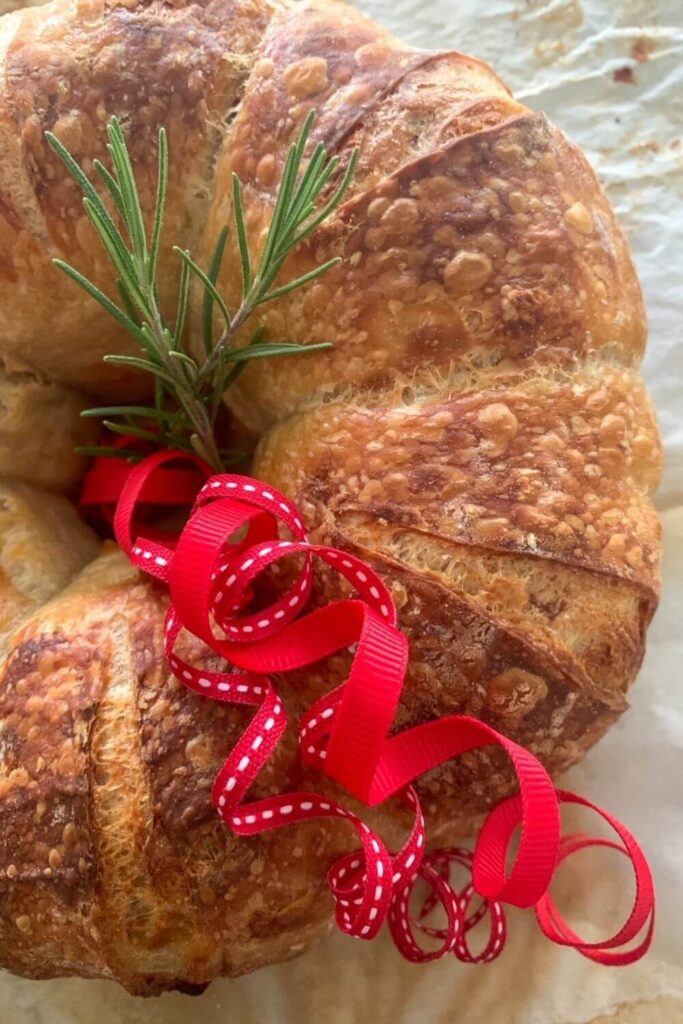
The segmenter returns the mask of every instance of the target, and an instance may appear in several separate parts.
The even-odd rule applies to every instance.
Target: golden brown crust
[[[331,857],[354,844],[352,831],[339,825],[299,826],[246,840],[234,838],[220,823],[210,799],[211,780],[251,716],[249,710],[223,706],[192,694],[170,675],[163,659],[164,593],[132,570],[123,555],[112,546],[61,595],[27,622],[18,636],[0,682],[1,763],[0,919],[7,941],[0,946],[4,966],[31,977],[74,974],[115,977],[135,993],[150,994],[183,984],[204,985],[218,974],[236,974],[296,954],[330,923],[331,907],[325,895],[325,874]],[[253,789],[254,796],[311,783],[303,775],[297,756],[294,725]],[[287,705],[295,715],[301,706],[292,683],[283,689]],[[207,664],[207,654],[195,643],[185,653],[198,664]]]
[[[450,712],[478,716],[533,751],[555,775],[577,762],[626,707],[626,692],[642,661],[645,630],[654,608],[653,594],[640,586],[600,574],[586,580],[586,570],[570,569],[535,556],[531,558],[467,547],[393,524],[381,509],[360,514],[343,512],[343,502],[332,496],[328,509],[324,486],[317,495],[314,484],[306,496],[315,521],[314,540],[352,550],[373,565],[390,587],[399,610],[399,621],[410,642],[410,666],[396,724],[400,729]],[[508,792],[514,780],[505,759],[489,752],[454,761],[418,784],[429,797],[431,827],[437,836],[447,821],[452,836],[469,831],[478,814]],[[344,680],[351,661],[345,654],[301,675],[297,685],[311,698]],[[316,599],[322,602],[341,596],[338,584],[323,567],[318,572]]]
[[[28,633],[18,637],[5,667],[0,694],[0,715],[2,722],[0,777],[0,896],[3,924],[2,965],[30,974],[36,963],[44,962],[45,977],[71,970],[99,973],[103,967],[96,913],[97,849],[91,818],[91,775],[90,740],[101,687],[100,655],[86,637],[53,633],[37,636]],[[64,921],[69,920],[68,942],[64,930]]]
[[[139,5],[106,0],[60,0],[41,9],[24,10],[3,19],[0,29],[0,54],[6,65],[0,89],[0,143],[4,155],[0,175],[0,282],[4,296],[0,311],[0,347],[59,381],[109,394],[145,390],[147,384],[100,364],[104,353],[133,350],[134,344],[110,318],[50,263],[56,255],[87,269],[89,278],[111,293],[111,274],[99,242],[82,209],[80,192],[45,142],[44,131],[51,129],[89,171],[94,158],[106,156],[106,123],[114,112],[124,123],[144,207],[151,210],[156,179],[156,139],[159,126],[167,127],[174,166],[168,198],[164,254],[160,266],[162,299],[171,302],[177,282],[177,257],[169,250],[172,243],[192,247],[211,189],[211,163],[232,110],[239,99],[252,54],[272,12],[270,0],[206,0],[170,5],[159,0]]]
[[[458,54],[433,55],[407,49],[377,30],[373,39],[364,20],[351,32],[334,2],[301,5],[273,20],[218,167],[207,238],[210,245],[230,215],[229,174],[236,169],[244,180],[247,221],[258,238],[270,221],[278,179],[278,164],[311,107],[318,113],[314,133],[347,158],[355,141],[363,144],[361,164],[352,195],[335,217],[289,260],[285,275],[294,278],[333,256],[345,257],[324,279],[286,296],[262,315],[269,335],[304,342],[332,340],[334,350],[294,361],[253,364],[231,393],[230,402],[240,416],[258,430],[316,400],[349,387],[385,388],[394,375],[462,364],[521,363],[532,357],[553,365],[600,350],[629,365],[639,361],[646,335],[642,299],[626,242],[586,160],[542,115],[523,111],[488,68]],[[226,289],[240,277],[235,253],[222,274]],[[409,114],[396,130],[397,111],[404,103]]]
[[[651,499],[661,465],[658,434],[649,403],[635,372],[597,362],[552,371],[540,364],[526,365],[525,373],[475,370],[450,379],[434,374],[428,381],[325,405],[287,420],[269,433],[258,451],[254,472],[288,492],[301,506],[315,539],[358,547],[393,584],[403,627],[411,640],[411,666],[407,692],[407,721],[455,710],[483,717],[536,752],[555,773],[577,760],[626,706],[625,694],[642,661],[645,629],[656,606],[659,584],[659,526]],[[482,786],[458,791],[463,769],[456,764],[438,773],[453,808],[482,800]],[[493,663],[485,652],[489,645],[507,653],[507,663]],[[493,779],[483,790],[486,800],[503,795]],[[438,817],[446,805],[432,795]]]
[[[256,471],[309,505],[306,511],[317,522],[323,509],[330,509],[338,521],[352,512],[462,544],[533,555],[638,582],[655,596],[659,585],[659,527],[650,496],[658,482],[661,465],[660,439],[647,396],[637,374],[598,363],[556,373],[537,366],[524,376],[473,374],[462,391],[435,380],[422,393],[414,386],[366,403],[361,396],[348,402],[325,405],[286,422],[270,433],[257,460]]]

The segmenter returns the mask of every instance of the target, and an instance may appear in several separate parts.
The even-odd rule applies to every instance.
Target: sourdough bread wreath
[[[105,154],[107,119],[122,119],[146,212],[154,203],[157,128],[167,126],[174,165],[167,206],[168,237],[208,259],[231,212],[231,174],[240,174],[248,231],[258,238],[271,221],[283,160],[312,107],[317,114],[311,137],[342,157],[361,147],[355,179],[343,205],[286,263],[292,280],[335,256],[342,259],[325,276],[265,307],[259,315],[268,337],[334,345],[285,362],[254,361],[227,396],[234,419],[260,439],[251,472],[297,502],[317,543],[341,547],[371,564],[391,590],[412,654],[397,727],[457,711],[478,717],[534,752],[554,775],[576,763],[625,709],[658,595],[659,528],[651,499],[660,471],[659,435],[639,372],[646,331],[640,288],[624,237],[584,156],[542,116],[518,104],[488,65],[460,53],[411,50],[343,3],[201,0],[185,3],[54,0],[0,19],[5,69],[0,96],[0,472],[0,624],[6,656],[0,686],[0,964],[22,975],[112,977],[139,994],[192,988],[293,956],[329,927],[332,913],[324,876],[333,856],[348,849],[349,834],[331,822],[237,839],[216,819],[209,795],[214,775],[250,716],[244,709],[203,701],[171,676],[163,654],[164,589],[140,577],[113,543],[101,548],[70,502],[84,468],[72,445],[92,441],[92,425],[78,417],[89,396],[118,401],[145,394],[144,377],[102,364],[104,354],[134,352],[130,339],[51,265],[55,256],[83,269],[107,292],[111,279],[75,187],[44,139],[51,130],[86,169]],[[468,834],[515,782],[504,757],[488,747],[450,762],[417,783],[434,842]],[[351,654],[278,681],[291,718],[346,675]],[[253,789],[256,796],[307,784],[291,730]],[[406,813],[392,802],[373,813],[383,835],[401,834]],[[315,601],[323,603],[341,595],[336,575],[316,565]],[[218,284],[231,297],[239,279],[239,252],[229,245]],[[174,294],[178,266],[165,248],[158,265],[162,296]],[[191,343],[199,344],[201,310],[194,303],[187,318]],[[197,664],[212,662],[199,644],[191,653]]]

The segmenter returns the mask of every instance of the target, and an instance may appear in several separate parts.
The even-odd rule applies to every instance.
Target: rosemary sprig
[[[277,279],[288,256],[326,220],[342,202],[352,180],[358,156],[355,150],[343,172],[336,156],[329,158],[323,143],[318,144],[304,168],[304,154],[314,118],[312,111],[287,156],[267,237],[259,259],[255,258],[248,236],[240,178],[233,173],[232,181],[235,236],[240,258],[242,284],[240,304],[233,314],[216,286],[228,238],[227,226],[220,232],[208,269],[204,271],[185,248],[172,246],[180,261],[177,298],[172,322],[166,319],[161,308],[157,273],[169,176],[169,158],[166,131],[160,128],[158,139],[158,177],[153,222],[148,236],[136,182],[121,123],[114,116],[107,127],[111,171],[96,159],[93,165],[104,199],[67,149],[50,131],[46,139],[83,192],[83,206],[114,267],[119,305],[78,270],[59,258],[55,263],[107,311],[139,343],[141,355],[105,355],[105,361],[150,373],[154,379],[154,404],[105,406],[84,411],[83,416],[101,418],[110,431],[167,447],[196,452],[218,471],[235,455],[219,446],[214,432],[224,394],[252,359],[296,354],[329,347],[328,343],[304,345],[266,340],[260,327],[245,347],[232,348],[233,339],[256,309],[315,279],[341,261],[333,258],[298,278],[278,286]],[[199,362],[185,348],[184,340],[191,279],[197,280],[203,288],[202,317],[203,360]],[[82,452],[134,459],[140,455],[132,449],[82,448]],[[220,312],[222,328],[217,339],[214,335],[214,309]],[[328,185],[336,175],[339,183],[326,200]]]

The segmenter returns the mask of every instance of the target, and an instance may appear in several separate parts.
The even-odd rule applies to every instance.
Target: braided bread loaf
[[[316,539],[355,551],[377,568],[392,588],[413,652],[398,727],[457,710],[479,716],[534,751],[553,773],[576,763],[626,707],[626,692],[637,671],[658,591],[658,526],[651,501],[661,462],[656,424],[638,373],[646,333],[640,290],[624,238],[585,158],[544,117],[520,106],[486,64],[454,52],[432,53],[406,48],[352,8],[329,0],[295,3],[260,0],[58,0],[0,19],[0,45],[6,69],[0,88],[1,348],[8,360],[0,430],[22,454],[1,453],[1,472],[55,490],[70,490],[80,466],[63,452],[64,438],[79,435],[77,389],[117,398],[143,392],[145,381],[102,366],[101,356],[132,344],[49,263],[60,254],[109,291],[109,274],[74,187],[46,147],[43,132],[52,129],[88,168],[105,147],[104,125],[113,112],[123,119],[144,201],[152,200],[157,127],[169,128],[173,170],[166,238],[206,256],[230,214],[229,175],[242,177],[249,231],[257,239],[270,220],[284,153],[313,105],[318,113],[313,136],[341,155],[360,144],[361,158],[352,193],[334,217],[285,266],[291,279],[336,254],[344,261],[322,279],[264,309],[268,336],[302,342],[332,340],[335,348],[284,362],[254,362],[228,397],[235,416],[261,439],[253,472],[288,493],[303,509]],[[323,881],[330,858],[352,840],[330,821],[236,841],[217,820],[209,798],[213,775],[246,723],[244,710],[201,700],[170,677],[162,656],[163,590],[141,580],[111,545],[63,591],[64,582],[93,557],[94,539],[64,499],[7,482],[0,551],[8,651],[0,691],[0,963],[33,978],[68,974],[114,977],[136,994],[196,986],[293,955],[327,927],[332,913]],[[513,784],[503,759],[485,751],[462,757],[419,782],[433,838],[466,833]],[[302,706],[345,676],[349,659],[341,655],[302,676],[277,683],[294,720]],[[332,786],[300,767],[292,733],[253,788],[261,795],[301,785]],[[388,805],[374,814],[389,842],[404,824],[400,810]],[[319,602],[339,595],[337,579],[319,568],[314,591]],[[161,260],[161,294],[172,296],[177,268],[168,249]],[[234,251],[219,283],[229,297],[240,276]]]

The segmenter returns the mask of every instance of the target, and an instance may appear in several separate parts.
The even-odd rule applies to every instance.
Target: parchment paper
[[[596,967],[573,952],[551,946],[540,934],[530,913],[510,914],[511,941],[502,959],[488,967],[466,967],[450,959],[425,968],[404,964],[386,938],[365,945],[336,935],[298,960],[239,980],[215,982],[202,997],[167,995],[153,1001],[133,1000],[111,983],[74,980],[37,983],[1,976],[0,981],[0,1024],[136,1024],[174,1024],[199,1019],[205,1024],[309,1024],[358,1024],[369,1020],[376,1024],[581,1024],[624,1003],[648,1002],[647,1020],[673,1024],[680,1011],[679,1003],[657,996],[683,996],[683,808],[681,770],[683,759],[683,629],[679,619],[683,606],[683,298],[680,270],[683,260],[683,0],[360,0],[360,6],[411,43],[469,51],[490,61],[522,100],[545,112],[587,151],[627,229],[647,296],[651,333],[645,373],[656,401],[669,457],[659,501],[665,532],[664,599],[650,634],[647,658],[632,697],[632,709],[580,768],[569,774],[566,783],[616,813],[641,839],[654,869],[659,891],[659,921],[653,950],[642,963],[619,971]],[[563,889],[577,892],[561,905],[588,937],[597,937],[586,922],[590,914],[606,926],[615,924],[628,894],[629,878],[624,867],[607,854],[588,855],[565,871]],[[581,886],[588,869],[594,874],[594,899]],[[629,1021],[644,1020],[636,1006],[626,1014]]]

